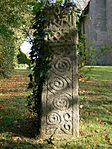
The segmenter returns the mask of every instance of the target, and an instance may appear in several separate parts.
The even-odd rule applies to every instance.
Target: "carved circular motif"
[[[65,113],[63,116],[65,121],[69,121],[71,117],[69,113]]]
[[[70,104],[70,97],[72,97],[68,94],[64,94],[66,95],[59,96],[59,97],[54,99],[53,102],[54,107],[61,110],[66,109],[68,109]],[[67,117],[66,115],[65,117]]]
[[[71,123],[65,123],[67,124],[63,124],[61,129],[62,129],[63,132],[67,134],[71,133],[71,129],[72,127]]]
[[[61,118],[59,114],[55,112],[52,112],[54,113],[48,114],[47,119],[47,123],[51,125],[56,125],[60,123],[61,122]]]
[[[62,77],[55,77],[54,79],[49,82],[49,89],[52,93],[52,90],[58,91],[63,89],[67,87],[68,83],[69,82],[65,81],[67,80]]]
[[[70,124],[64,124],[64,129],[67,131],[69,131],[71,127]]]
[[[58,59],[54,65],[55,70],[57,70],[59,72],[65,72],[70,70],[71,62],[69,58],[67,57],[63,57],[65,58]]]

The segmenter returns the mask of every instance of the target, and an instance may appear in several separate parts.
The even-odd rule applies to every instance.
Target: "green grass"
[[[112,66],[97,66],[93,67],[89,66],[87,66],[82,69],[83,71],[82,72],[88,71],[86,70],[90,68],[91,69],[90,73],[87,74],[87,77],[88,75],[91,79],[95,80],[95,79],[99,81],[112,81]]]
[[[64,141],[60,142],[54,141],[54,145],[49,145],[46,141],[40,140],[35,139],[36,126],[34,122],[35,120],[33,116],[29,112],[25,106],[27,102],[25,97],[30,93],[27,89],[27,85],[29,81],[27,76],[30,72],[27,70],[16,70],[13,74],[11,78],[7,79],[1,79],[0,82],[0,139],[0,148],[7,149],[35,149],[33,148],[40,149],[96,149],[112,149],[112,66],[95,66],[90,72],[86,74],[86,77],[82,78],[79,83],[80,89],[79,87],[80,107],[80,134],[79,138],[75,138],[71,141]],[[86,72],[89,67],[84,67],[82,75]]]

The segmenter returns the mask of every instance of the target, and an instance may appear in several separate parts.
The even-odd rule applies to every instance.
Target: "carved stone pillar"
[[[76,19],[75,14],[70,14],[69,9],[69,8],[64,9],[66,8],[61,7],[57,8],[50,7],[45,12],[48,19],[46,21],[45,30],[50,32],[49,36],[46,36],[47,47],[48,46],[49,47],[53,57],[52,63],[51,61],[50,65],[50,69],[48,73],[48,77],[44,86],[42,96],[42,109],[41,130],[41,137],[43,138],[47,138],[53,135],[53,137],[61,139],[75,137],[79,135],[79,116],[78,97],[78,93],[77,72],[78,74],[77,67],[77,40]]]

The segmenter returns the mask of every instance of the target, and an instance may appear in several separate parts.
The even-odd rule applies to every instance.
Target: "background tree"
[[[0,54],[1,58],[0,65],[0,74],[7,76],[12,69],[14,68],[14,64],[16,56],[15,56],[18,52],[19,47],[25,38],[26,38],[27,34],[25,30],[29,24],[31,19],[30,20],[31,12],[31,8],[29,4],[32,1],[30,0],[22,0],[18,1],[12,0],[7,0],[3,1],[4,0],[0,1],[0,11],[1,13],[0,18],[1,22],[0,27]]]

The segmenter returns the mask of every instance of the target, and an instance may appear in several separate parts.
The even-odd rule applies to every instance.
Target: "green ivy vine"
[[[32,93],[29,97],[28,95],[28,104],[27,106],[31,112],[36,115],[37,119],[37,128],[40,128],[41,122],[41,106],[42,108],[41,97],[42,93],[43,85],[47,76],[48,69],[49,67],[48,65],[50,61],[50,57],[49,50],[46,44],[44,39],[46,34],[44,30],[44,26],[46,18],[45,16],[43,4],[42,3],[38,3],[34,8],[34,12],[36,11],[35,21],[33,25],[34,35],[33,33],[34,38],[33,41],[33,45],[31,49],[30,55],[31,61],[31,63],[33,67],[33,74],[31,74],[29,75],[30,79],[30,82],[28,88],[32,88]],[[39,129],[38,132],[39,134]]]

